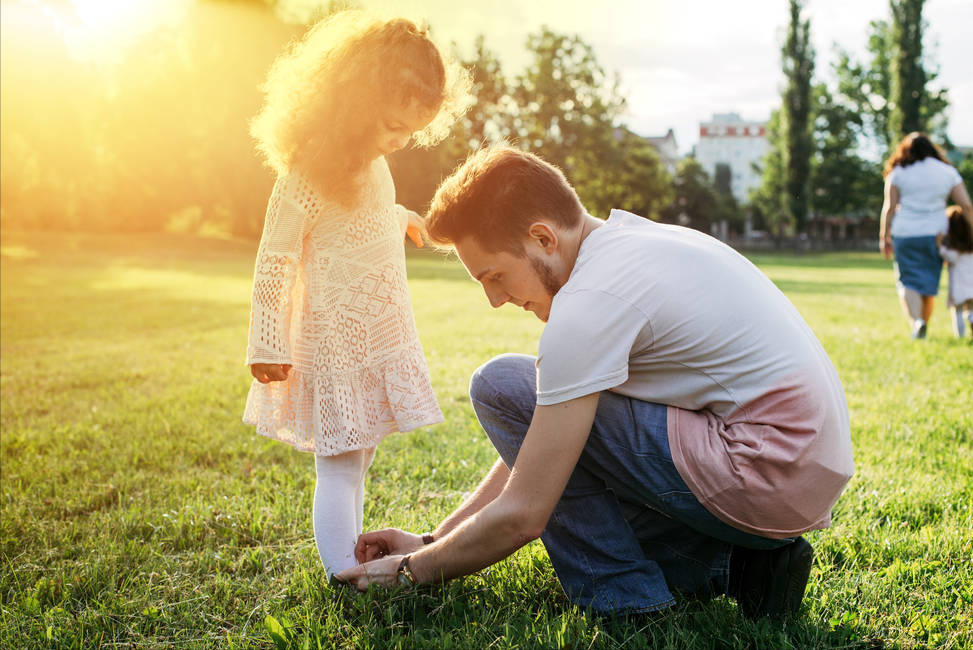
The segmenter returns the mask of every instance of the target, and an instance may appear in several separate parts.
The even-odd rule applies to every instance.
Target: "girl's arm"
[[[893,217],[899,202],[899,189],[894,185],[888,177],[885,184],[884,201],[881,214],[880,231],[880,250],[886,259],[890,259],[892,254],[891,236],[890,231]]]
[[[247,362],[257,380],[277,381],[284,379],[292,361],[289,336],[292,312],[295,306],[291,304],[291,296],[301,258],[303,241],[309,224],[307,211],[285,191],[289,182],[278,178],[269,202],[255,266],[247,353]],[[257,376],[259,370],[263,377]]]

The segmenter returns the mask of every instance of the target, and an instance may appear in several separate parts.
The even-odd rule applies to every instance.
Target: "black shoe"
[[[798,537],[794,542],[771,550],[757,550],[734,546],[731,557],[730,584],[729,594],[736,599],[741,610],[748,619],[755,619],[767,616],[776,618],[798,613],[805,592],[813,558],[813,548],[803,537]]]

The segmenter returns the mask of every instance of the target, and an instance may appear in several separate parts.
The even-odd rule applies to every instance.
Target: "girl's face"
[[[388,155],[405,147],[414,133],[423,129],[434,119],[438,111],[438,107],[430,108],[420,104],[413,98],[408,106],[390,110],[380,119],[373,142],[375,149],[374,153],[375,157]]]

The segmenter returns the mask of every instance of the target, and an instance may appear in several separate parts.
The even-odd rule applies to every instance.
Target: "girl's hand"
[[[407,214],[408,220],[406,228],[406,235],[414,242],[417,247],[423,247],[423,236],[425,233],[425,228],[424,219],[416,212],[403,208]]]
[[[271,364],[257,363],[250,366],[251,372],[254,378],[261,383],[265,384],[276,381],[282,381],[286,380],[292,367],[290,364]]]

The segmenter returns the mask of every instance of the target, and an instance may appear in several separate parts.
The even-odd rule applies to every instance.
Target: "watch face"
[[[399,572],[397,575],[399,585],[408,587],[413,585],[412,581],[402,572]]]

